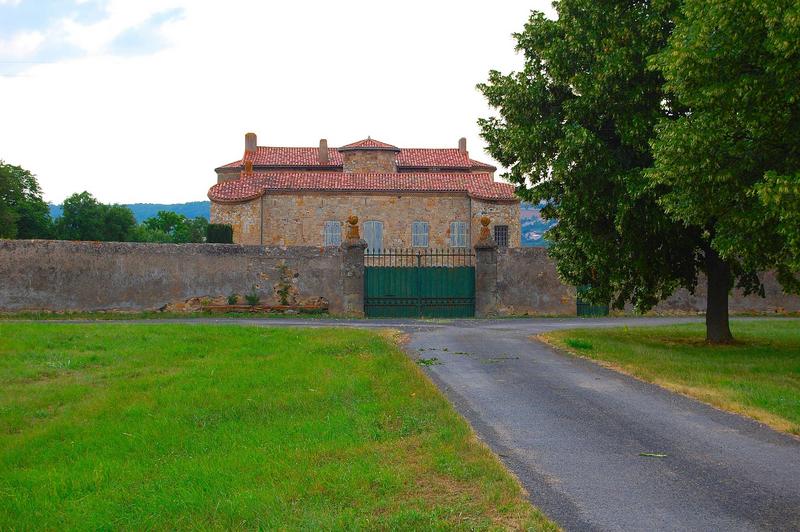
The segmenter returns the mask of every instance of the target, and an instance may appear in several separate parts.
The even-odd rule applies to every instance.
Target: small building
[[[235,243],[254,245],[309,246],[337,246],[341,243],[347,218],[351,215],[359,216],[361,234],[371,250],[394,248],[469,248],[478,239],[481,217],[485,215],[491,219],[491,231],[498,246],[519,247],[521,238],[519,201],[512,185],[494,181],[495,167],[470,158],[463,137],[456,148],[401,148],[369,138],[337,148],[329,148],[324,138],[317,147],[282,147],[258,146],[255,133],[247,133],[243,158],[216,169],[217,183],[207,192],[211,203],[211,222],[232,225]]]

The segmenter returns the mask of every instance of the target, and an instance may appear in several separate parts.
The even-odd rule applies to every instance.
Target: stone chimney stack
[[[319,144],[319,162],[321,165],[325,165],[329,164],[330,159],[329,158],[329,152],[328,148],[327,139],[320,139]]]
[[[246,133],[245,138],[245,151],[255,153],[257,149],[257,137],[255,133],[249,132],[251,133]]]
[[[463,137],[459,139],[458,147],[459,151],[459,152],[467,156],[468,156],[467,146],[467,142],[466,138]]]

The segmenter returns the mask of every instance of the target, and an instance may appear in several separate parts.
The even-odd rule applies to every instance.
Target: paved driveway
[[[692,321],[684,319],[540,319],[522,320],[427,322],[380,320],[261,320],[259,326],[398,327],[411,335],[407,349],[412,357],[437,358],[440,364],[423,367],[475,429],[477,433],[522,481],[534,503],[568,530],[800,530],[800,441],[750,421],[715,409],[554,350],[529,338],[533,334],[555,329],[588,326],[640,325]],[[641,457],[642,452],[665,453],[667,458]]]
[[[800,442],[746,419],[726,413],[559,352],[528,338],[533,334],[556,328],[593,325],[621,325],[623,321],[597,320],[512,320],[486,323],[466,322],[414,332],[408,349],[414,356],[440,359],[441,365],[424,366],[427,372],[474,427],[479,435],[521,479],[535,504],[568,530],[800,530]],[[665,453],[667,458],[641,457],[642,452]],[[655,320],[628,320],[628,324],[649,324]]]

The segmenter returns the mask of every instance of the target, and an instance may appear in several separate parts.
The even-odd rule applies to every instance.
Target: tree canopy
[[[48,207],[42,198],[42,194],[37,180],[34,174],[23,168],[0,161],[0,238],[49,238],[51,234],[51,224]]]
[[[69,240],[124,241],[130,240],[137,223],[130,209],[121,205],[108,205],[98,202],[89,192],[85,192],[73,194],[64,201],[62,216],[55,221],[57,238]]]
[[[208,221],[203,217],[199,216],[189,220],[185,215],[169,211],[159,211],[157,215],[146,220],[140,225],[133,240],[153,242],[194,243],[204,242]]]
[[[709,276],[708,340],[728,342],[727,296],[734,279],[748,290],[759,290],[757,270],[774,266],[788,276],[786,237],[767,242],[781,230],[775,227],[750,242],[731,234],[745,225],[709,226],[723,212],[732,218],[750,220],[755,231],[765,226],[771,210],[784,209],[773,201],[759,202],[758,196],[769,198],[771,188],[754,186],[769,167],[754,165],[742,190],[722,191],[721,173],[707,173],[699,161],[723,156],[713,153],[726,135],[706,129],[688,139],[680,128],[688,127],[706,100],[720,91],[712,82],[750,75],[759,52],[745,53],[744,48],[775,48],[773,67],[757,66],[763,70],[772,69],[786,92],[799,86],[787,82],[799,69],[785,66],[790,54],[786,46],[764,42],[768,31],[757,32],[739,26],[769,26],[766,13],[775,20],[792,20],[787,1],[782,12],[755,0],[732,2],[751,5],[744,20],[714,3],[730,32],[743,36],[737,50],[715,48],[705,41],[691,42],[705,31],[713,35],[714,19],[699,21],[710,2],[662,0],[601,3],[590,0],[562,0],[555,3],[559,18],[554,21],[535,11],[521,32],[515,35],[518,51],[524,55],[524,69],[508,74],[490,71],[488,83],[478,85],[497,115],[478,121],[491,154],[510,170],[504,175],[516,185],[519,196],[531,201],[548,201],[542,215],[559,221],[547,234],[560,276],[570,284],[591,286],[585,297],[597,301],[611,301],[618,309],[628,303],[644,311],[682,286],[694,292],[701,272]],[[775,106],[759,121],[763,126],[779,116],[781,125],[794,116],[798,100],[787,99],[787,94],[739,95],[748,85],[744,82],[723,93],[728,105],[709,108],[710,112],[733,114],[743,105]],[[695,77],[681,81],[683,65],[692,53],[705,55],[689,70]],[[687,154],[697,162],[694,175],[682,176],[680,167]],[[738,119],[722,117],[714,123],[731,123],[722,131],[733,132]],[[755,143],[738,147],[757,159]],[[786,177],[793,163],[773,169]],[[731,46],[724,38],[712,42],[717,47]],[[785,216],[784,230],[791,233],[792,220]],[[705,68],[719,60],[716,70]],[[773,143],[783,129],[778,126]]]

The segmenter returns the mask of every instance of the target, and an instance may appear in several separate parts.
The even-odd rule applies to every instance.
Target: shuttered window
[[[383,228],[383,223],[379,221],[366,221],[363,225],[363,237],[367,244],[367,251],[378,251],[382,250]]]
[[[429,224],[425,222],[416,221],[412,223],[412,247],[428,247],[429,243]]]
[[[324,246],[339,246],[342,241],[342,232],[341,223],[337,221],[326,221],[324,225]]]
[[[467,236],[467,222],[451,222],[450,227],[450,246],[453,247],[461,247],[459,248],[467,247],[468,243]]]

